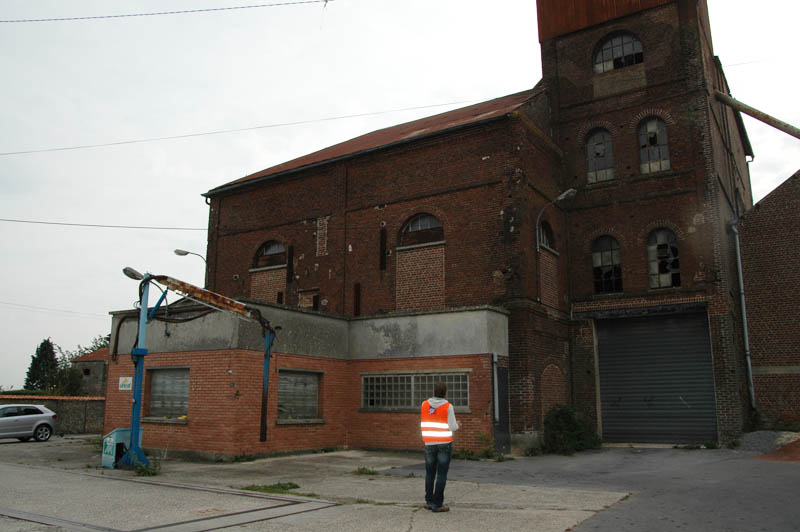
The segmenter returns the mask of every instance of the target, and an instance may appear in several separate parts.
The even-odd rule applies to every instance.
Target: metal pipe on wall
[[[737,225],[738,221],[730,223],[731,230],[734,234],[735,249],[737,264],[737,268],[739,287],[740,302],[742,315],[743,333],[747,370],[747,374],[750,397],[750,405],[754,410],[756,407],[756,402],[749,339],[747,315],[745,300],[745,294],[741,254],[739,232]]]

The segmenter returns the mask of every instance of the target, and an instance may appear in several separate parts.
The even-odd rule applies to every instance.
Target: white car
[[[22,441],[27,441],[33,438],[37,441],[47,441],[56,429],[57,414],[42,405],[16,404],[0,405],[0,438],[16,438]]]

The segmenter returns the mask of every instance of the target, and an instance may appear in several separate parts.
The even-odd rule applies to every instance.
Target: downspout
[[[493,405],[493,416],[494,424],[498,424],[500,422],[499,403],[499,394],[497,382],[498,382],[497,371],[497,367],[498,357],[496,352],[492,352],[490,356],[492,372],[492,383]]]
[[[740,301],[742,316],[743,335],[745,352],[747,369],[747,374],[751,408],[756,409],[756,404],[753,375],[749,339],[747,312],[746,310],[744,285],[739,232],[737,225],[738,221],[731,222],[729,226],[734,235],[738,277]]]

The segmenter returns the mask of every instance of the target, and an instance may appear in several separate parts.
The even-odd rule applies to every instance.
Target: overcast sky
[[[369,131],[534,87],[542,75],[534,0],[337,0],[329,2],[183,14],[52,22],[0,23],[0,218],[61,223],[186,228],[165,230],[78,227],[0,221],[0,386],[6,389],[21,387],[35,347],[46,337],[67,350],[89,344],[94,336],[110,333],[109,311],[131,308],[137,297],[137,283],[121,275],[125,265],[203,285],[204,263],[199,257],[173,255],[177,247],[205,255],[208,208],[200,194],[229,181]],[[764,0],[757,5],[743,0],[709,0],[713,40],[736,98],[795,125],[800,125],[800,106],[796,104],[798,82],[796,29],[800,6],[787,0]],[[122,1],[4,0],[0,5],[0,20],[101,16],[280,3],[287,0],[152,0]],[[744,117],[757,158],[751,165],[753,193],[758,201],[800,168],[800,141]],[[91,148],[8,154],[260,127],[275,126],[230,133]],[[357,118],[333,118],[367,113],[374,115]]]

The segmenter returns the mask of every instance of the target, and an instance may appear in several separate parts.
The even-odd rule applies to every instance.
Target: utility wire
[[[35,19],[0,20],[0,23],[20,23],[53,22],[90,20],[151,16],[189,14],[208,12],[226,11],[247,9],[273,7],[306,4],[323,3],[327,5],[328,2],[333,0],[304,0],[288,2],[228,7],[173,11],[111,15],[55,18]]]
[[[77,223],[55,222],[29,220],[13,219],[4,219],[0,218],[0,222],[24,223],[31,224],[38,224],[64,226],[86,227],[101,228],[127,229],[162,230],[185,231],[206,231],[207,228],[168,227],[146,226],[109,225],[101,224],[87,224]]]
[[[83,145],[67,147],[37,149],[11,152],[0,152],[0,156],[16,155],[49,152],[96,148],[140,143],[144,143],[195,137],[225,134],[239,132],[299,125],[354,118],[379,115],[405,111],[418,110],[473,102],[477,100],[464,100],[445,103],[364,113],[330,117],[300,121],[255,126],[243,128],[221,130],[170,136],[148,138],[97,144]]]
[[[69,310],[44,307],[27,305],[4,301],[0,301],[0,305],[16,307],[27,310],[50,312],[90,317],[106,318],[110,317],[107,315],[81,312]]]

